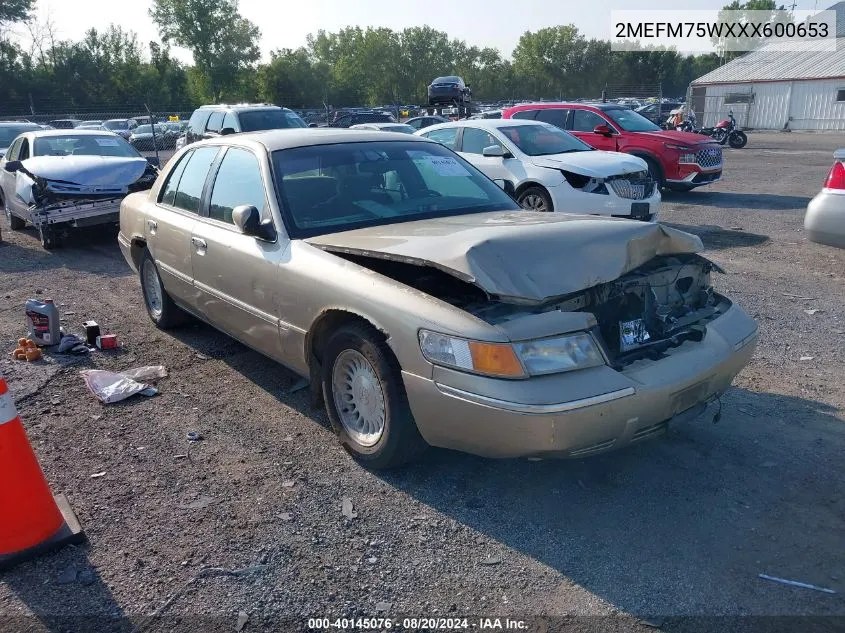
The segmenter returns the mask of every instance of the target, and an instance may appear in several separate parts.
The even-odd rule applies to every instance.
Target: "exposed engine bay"
[[[593,334],[600,340],[611,363],[618,369],[641,358],[657,359],[669,348],[676,347],[687,341],[701,341],[706,334],[705,324],[726,311],[731,305],[729,300],[714,292],[710,279],[711,271],[723,272],[717,265],[696,254],[682,254],[656,257],[619,278],[536,306],[514,305],[489,296],[479,288],[437,268],[343,253],[345,258],[453,305],[493,325],[499,324],[530,315],[553,311],[572,312],[591,312],[596,318],[598,325]]]

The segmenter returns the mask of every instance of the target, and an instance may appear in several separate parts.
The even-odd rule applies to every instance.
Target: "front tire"
[[[19,218],[11,213],[11,210],[6,206],[4,197],[0,192],[0,206],[2,206],[4,211],[11,230],[21,230],[25,227],[26,223],[23,219]]]
[[[401,466],[417,458],[427,446],[419,433],[411,412],[398,364],[383,340],[371,327],[357,323],[343,326],[331,335],[324,348],[321,377],[323,398],[331,424],[345,450],[357,460],[374,469],[387,469]]]
[[[741,131],[734,131],[729,135],[728,139],[728,143],[732,148],[736,149],[740,149],[744,147],[747,143],[747,137],[745,133]]]
[[[166,330],[178,326],[187,320],[187,314],[176,304],[165,290],[154,261],[149,251],[145,248],[139,268],[139,273],[144,301],[147,312],[152,321],[159,329]]]
[[[662,168],[658,162],[652,158],[646,157],[642,157],[647,164],[649,177],[653,180],[658,188],[662,188],[666,187],[665,177]]]
[[[524,209],[537,212],[553,212],[554,208],[551,198],[547,190],[541,187],[535,186],[524,189],[517,197],[517,201]]]

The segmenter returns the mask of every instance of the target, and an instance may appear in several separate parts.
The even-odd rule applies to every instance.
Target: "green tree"
[[[163,41],[188,48],[192,53],[197,70],[205,75],[203,82],[207,97],[216,101],[237,93],[243,72],[251,69],[260,56],[258,45],[260,31],[257,26],[240,15],[236,0],[154,0],[149,14],[157,25]]]
[[[0,3],[0,27],[10,23],[21,22],[25,21],[30,17],[30,13],[33,7],[35,0],[3,0]]]
[[[765,22],[775,23],[780,22],[793,22],[793,15],[785,9],[784,5],[777,5],[775,0],[747,0],[743,3],[738,0],[733,0],[730,4],[726,5],[720,10],[718,18],[719,22],[736,22],[737,18],[728,19],[726,12],[739,12],[739,21],[748,22],[750,16],[749,11],[764,11],[763,17]],[[742,50],[730,50],[737,46],[742,38],[744,45],[750,39],[752,48],[756,48],[764,42],[763,38],[744,38],[729,36],[721,39],[716,37],[711,38],[711,42],[717,47],[725,61],[729,61],[744,54]],[[759,22],[759,16],[754,20]]]

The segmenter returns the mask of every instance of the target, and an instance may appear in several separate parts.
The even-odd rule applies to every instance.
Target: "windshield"
[[[276,129],[299,128],[306,128],[307,124],[295,113],[291,111],[279,110],[254,110],[250,111],[243,111],[238,114],[242,132],[246,132]]]
[[[616,123],[621,128],[625,131],[634,132],[660,131],[659,127],[638,113],[629,109],[616,108],[606,109],[603,112]]]
[[[103,126],[110,130],[126,130],[129,128],[128,121],[124,120],[113,120],[104,122]]]
[[[96,155],[118,157],[137,157],[141,155],[122,138],[114,134],[92,135],[78,135],[44,136],[35,138],[33,156]]]
[[[439,144],[408,141],[374,141],[311,146],[273,152],[274,174],[289,230],[293,237],[306,237],[364,227],[471,213],[520,209],[518,205],[494,183],[461,158]]]
[[[12,126],[0,126],[0,147],[4,148],[9,147],[14,139],[19,135],[25,132],[37,130],[41,130],[40,126],[33,124],[24,124],[26,125]]]
[[[593,148],[572,135],[553,126],[536,124],[504,127],[498,129],[524,153],[530,156],[537,156],[586,151],[593,151]]]

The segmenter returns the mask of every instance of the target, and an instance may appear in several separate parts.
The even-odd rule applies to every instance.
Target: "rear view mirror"
[[[609,126],[605,124],[601,124],[594,127],[593,133],[608,136],[612,135],[613,133]]]
[[[8,161],[4,166],[4,168],[7,172],[14,173],[20,170],[22,166],[22,162],[17,160],[12,161]]]
[[[494,179],[494,182],[510,196],[514,197],[516,193],[515,187],[511,181],[503,179]]]
[[[482,155],[486,157],[501,157],[503,158],[509,156],[509,154],[502,146],[498,145],[493,145],[483,148]]]
[[[276,232],[272,220],[269,219],[262,221],[260,213],[256,207],[251,205],[241,205],[234,208],[232,214],[232,218],[235,225],[240,229],[242,233],[267,241],[274,241],[276,238]]]

